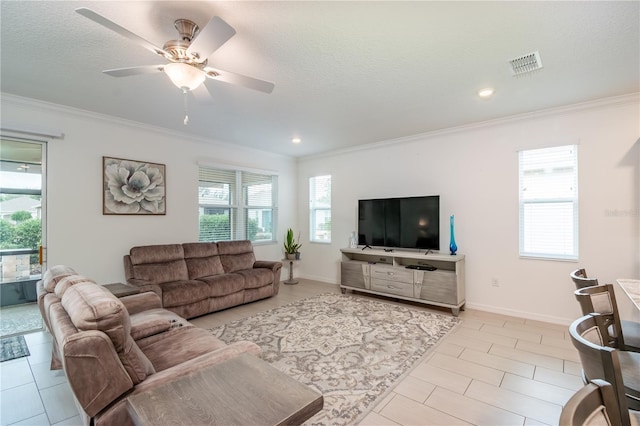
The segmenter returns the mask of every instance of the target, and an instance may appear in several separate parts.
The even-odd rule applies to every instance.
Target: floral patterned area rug
[[[340,294],[322,294],[221,326],[209,330],[226,343],[244,340],[255,342],[263,349],[262,358],[285,373],[324,395],[324,408],[306,423],[313,425],[345,425],[355,423],[373,408],[376,402],[393,388],[400,378],[409,372],[428,351],[460,321],[454,317],[431,313],[408,307]]]

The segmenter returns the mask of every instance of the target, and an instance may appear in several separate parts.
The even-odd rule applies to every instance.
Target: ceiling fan
[[[275,87],[273,83],[215,68],[209,67],[207,58],[233,36],[236,32],[232,27],[219,17],[213,16],[201,31],[196,23],[187,19],[177,19],[174,25],[180,36],[180,40],[171,40],[167,42],[160,48],[92,10],[87,8],[78,8],[75,12],[123,36],[167,60],[166,64],[140,66],[134,67],[105,70],[104,73],[114,77],[123,77],[160,72],[164,72],[170,78],[173,83],[185,93],[195,90],[208,78],[242,86],[251,89],[267,93],[271,93]]]

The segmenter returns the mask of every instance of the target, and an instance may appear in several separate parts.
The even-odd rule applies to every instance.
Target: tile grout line
[[[43,408],[44,413],[47,418],[48,424],[51,425],[51,420],[48,413],[43,399],[42,398],[41,390],[39,389],[31,363],[31,362],[27,357],[27,363],[29,367],[30,372],[32,376],[34,384],[36,388],[38,394],[38,398],[39,398]],[[27,345],[29,349],[29,344],[27,344]]]

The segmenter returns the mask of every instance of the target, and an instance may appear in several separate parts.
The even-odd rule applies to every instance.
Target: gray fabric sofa
[[[63,367],[79,409],[83,416],[83,425],[134,425],[126,406],[127,397],[161,386],[191,373],[246,353],[258,356],[261,351],[256,344],[246,341],[237,342],[227,345],[207,331],[196,327],[174,313],[162,308],[160,298],[153,292],[140,293],[118,299],[104,287],[64,266],[56,266],[47,271],[39,284],[40,294],[39,303],[43,317],[54,339],[52,367]]]
[[[191,318],[272,296],[278,294],[282,263],[275,261],[256,261],[251,241],[245,240],[213,243],[206,242],[140,246],[131,248],[129,254],[124,256],[124,269],[127,283],[140,287],[142,291],[153,291],[161,298],[163,307],[185,318]]]

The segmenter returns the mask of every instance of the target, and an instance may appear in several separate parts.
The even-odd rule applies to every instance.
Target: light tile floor
[[[76,408],[68,382],[62,370],[50,370],[52,336],[44,331],[24,335],[30,352],[30,356],[7,361],[0,363],[0,425],[81,425],[81,419]]]
[[[546,323],[478,311],[469,310],[461,312],[462,324],[442,340],[432,353],[418,365],[361,421],[360,425],[531,425],[556,425],[563,405],[581,385],[579,359],[569,340],[566,326]],[[51,338],[45,331],[25,335],[31,353],[30,357],[0,363],[1,404],[0,425],[75,425],[81,422],[63,372],[49,370]],[[195,325],[206,329],[320,293],[339,292],[338,286],[301,279],[298,285],[281,285],[280,293],[275,297],[197,318],[190,321]],[[416,304],[416,308],[451,315],[448,310],[433,309]],[[399,303],[385,298],[390,303]]]

